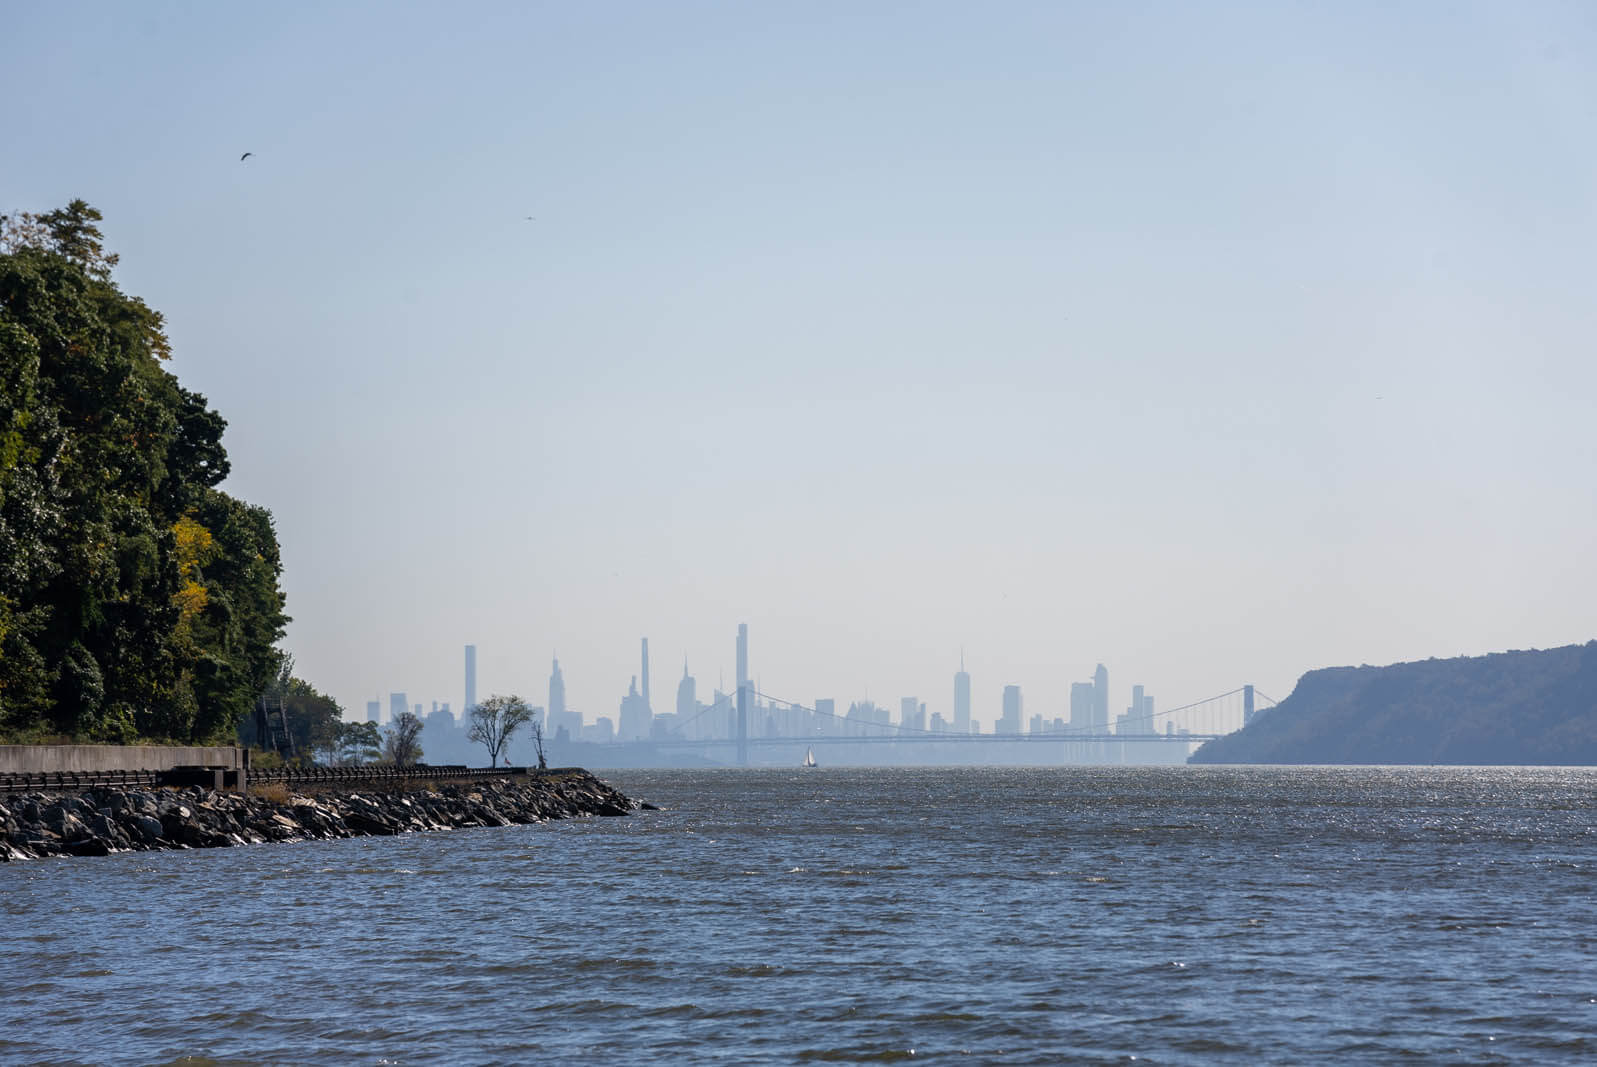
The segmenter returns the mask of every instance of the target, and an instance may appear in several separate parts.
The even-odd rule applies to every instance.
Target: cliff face
[[[1597,641],[1561,648],[1389,665],[1328,668],[1305,673],[1285,702],[1259,715],[1243,731],[1204,745],[1189,760],[1194,763],[1523,764],[1597,764]]]

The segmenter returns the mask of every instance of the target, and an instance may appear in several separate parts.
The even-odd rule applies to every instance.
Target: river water
[[[605,776],[625,792],[669,809],[622,818],[372,839],[0,864],[0,1063],[477,1063],[1130,1062],[1590,1062],[1597,1052],[1597,769],[1174,768],[623,771]]]

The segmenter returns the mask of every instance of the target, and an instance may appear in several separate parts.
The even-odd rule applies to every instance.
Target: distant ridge
[[[1205,744],[1188,760],[1192,763],[1557,765],[1597,765],[1597,640],[1582,645],[1389,665],[1328,668],[1306,672],[1286,700],[1259,715],[1240,732]]]

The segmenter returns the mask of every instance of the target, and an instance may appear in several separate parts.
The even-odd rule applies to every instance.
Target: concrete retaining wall
[[[94,773],[116,771],[165,771],[180,767],[205,767],[235,770],[244,766],[245,750],[236,746],[189,747],[86,745],[0,745],[0,774]]]

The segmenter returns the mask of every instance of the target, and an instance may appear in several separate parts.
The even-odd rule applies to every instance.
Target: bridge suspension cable
[[[961,736],[952,730],[934,730],[928,727],[919,727],[852,718],[832,712],[824,712],[812,707],[751,688],[751,694],[767,701],[847,724],[888,730],[900,736],[910,737],[923,736],[936,737]],[[1177,713],[1201,708],[1243,693],[1247,687],[1240,686],[1221,694],[1154,713],[1154,718],[1173,716]],[[1091,726],[1081,727],[1068,725],[1062,730],[1045,731],[1047,737],[1065,739],[1073,737],[1097,737],[1104,727]],[[1217,733],[1229,731],[1194,729],[1190,733]],[[1235,717],[1241,718],[1239,711]]]

